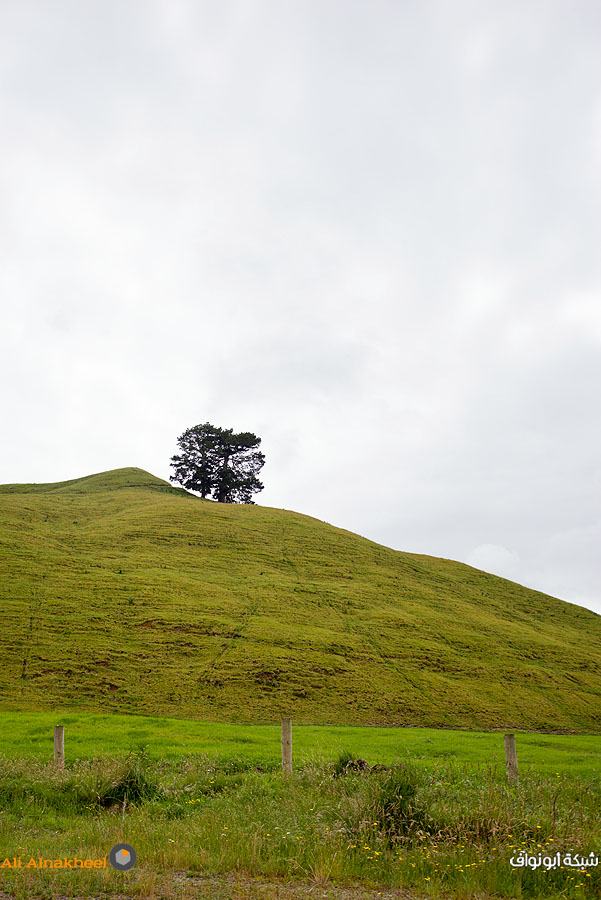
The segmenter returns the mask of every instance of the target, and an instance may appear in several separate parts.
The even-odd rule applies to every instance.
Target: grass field
[[[139,860],[131,872],[21,868],[0,868],[0,887],[16,898],[112,897],[169,898],[216,900],[323,898],[350,900],[385,898],[576,898],[601,896],[600,870],[565,867],[552,871],[511,868],[509,861],[521,848],[535,854],[588,853],[601,850],[601,737],[516,735],[521,774],[517,785],[506,781],[502,735],[420,729],[343,728],[298,726],[293,729],[294,776],[284,778],[279,771],[279,730],[272,726],[240,726],[148,717],[3,713],[0,719],[0,855],[7,859],[103,858],[114,844],[124,840],[135,847]],[[61,773],[52,766],[52,725],[65,723],[66,768]],[[360,756],[388,767],[360,774],[342,770],[342,759]]]
[[[518,852],[587,854],[601,851],[601,616],[452,561],[396,552],[314,519],[290,511],[203,502],[138,469],[124,469],[53,485],[0,485],[0,858],[0,892],[24,900],[123,900],[385,900],[601,897],[599,868],[514,869],[508,861]],[[27,866],[29,859],[102,858],[121,840],[133,844],[139,859],[132,872]],[[285,778],[280,771],[280,715],[292,715],[294,772]],[[516,732],[520,781],[505,778],[504,731]],[[53,725],[65,725],[65,769],[53,766]],[[343,765],[359,757],[374,767],[360,773]]]
[[[4,712],[0,715],[0,757],[51,761],[53,754],[53,726],[59,724],[65,725],[65,747],[67,760],[75,761],[142,751],[152,760],[175,760],[193,754],[201,754],[220,764],[239,759],[245,764],[271,768],[280,765],[280,726],[212,723],[163,717],[100,715],[85,713],[32,713]],[[295,724],[293,730],[294,760],[301,765],[331,763],[345,750],[371,763],[391,764],[400,760],[409,760],[417,766],[429,768],[443,761],[472,766],[504,765],[504,735],[498,733],[416,728],[313,726]],[[552,774],[559,772],[586,777],[601,776],[601,735],[550,735],[518,733],[516,737],[521,772]]]
[[[213,720],[276,723],[283,713],[299,722],[555,731],[601,732],[601,616],[453,561],[394,551],[299,513],[250,505],[228,505],[199,500],[138,469],[125,469],[51,485],[5,485],[0,487],[0,602],[3,645],[0,661],[0,697],[3,709],[50,710],[58,705],[93,712],[122,711]]]

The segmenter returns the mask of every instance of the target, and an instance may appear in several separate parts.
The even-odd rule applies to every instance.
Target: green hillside
[[[200,500],[139,469],[129,468],[48,485],[6,485],[0,487],[0,587],[3,633],[0,660],[0,709],[44,710],[63,708],[194,717],[207,720],[274,721],[285,711],[298,722],[591,731],[601,731],[601,616],[456,562],[392,550],[299,513],[250,505],[226,505]]]

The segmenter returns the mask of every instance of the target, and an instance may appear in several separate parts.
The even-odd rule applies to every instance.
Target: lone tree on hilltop
[[[234,434],[232,429],[223,429],[207,423],[187,429],[177,440],[181,452],[170,459],[175,472],[169,479],[185,488],[200,493],[203,498],[210,496],[218,502],[229,503],[252,503],[252,494],[261,490],[264,486],[257,477],[265,461],[264,454],[258,450],[261,439],[249,432]]]

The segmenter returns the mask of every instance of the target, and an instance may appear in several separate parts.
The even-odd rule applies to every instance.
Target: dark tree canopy
[[[223,429],[207,423],[187,429],[177,440],[181,452],[170,459],[175,472],[169,479],[189,490],[196,491],[204,498],[210,496],[219,502],[230,503],[252,503],[252,494],[263,489],[263,485],[257,477],[265,461],[264,454],[258,450],[261,439],[249,432],[234,434],[232,429]]]

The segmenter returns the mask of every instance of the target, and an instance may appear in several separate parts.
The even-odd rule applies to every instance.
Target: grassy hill
[[[274,721],[285,711],[298,722],[601,731],[601,616],[453,561],[394,551],[348,532],[295,512],[248,505],[226,505],[200,500],[139,469],[128,468],[50,485],[0,485],[0,590],[3,630],[0,660],[0,709],[45,710],[60,708],[186,716],[209,720]]]

